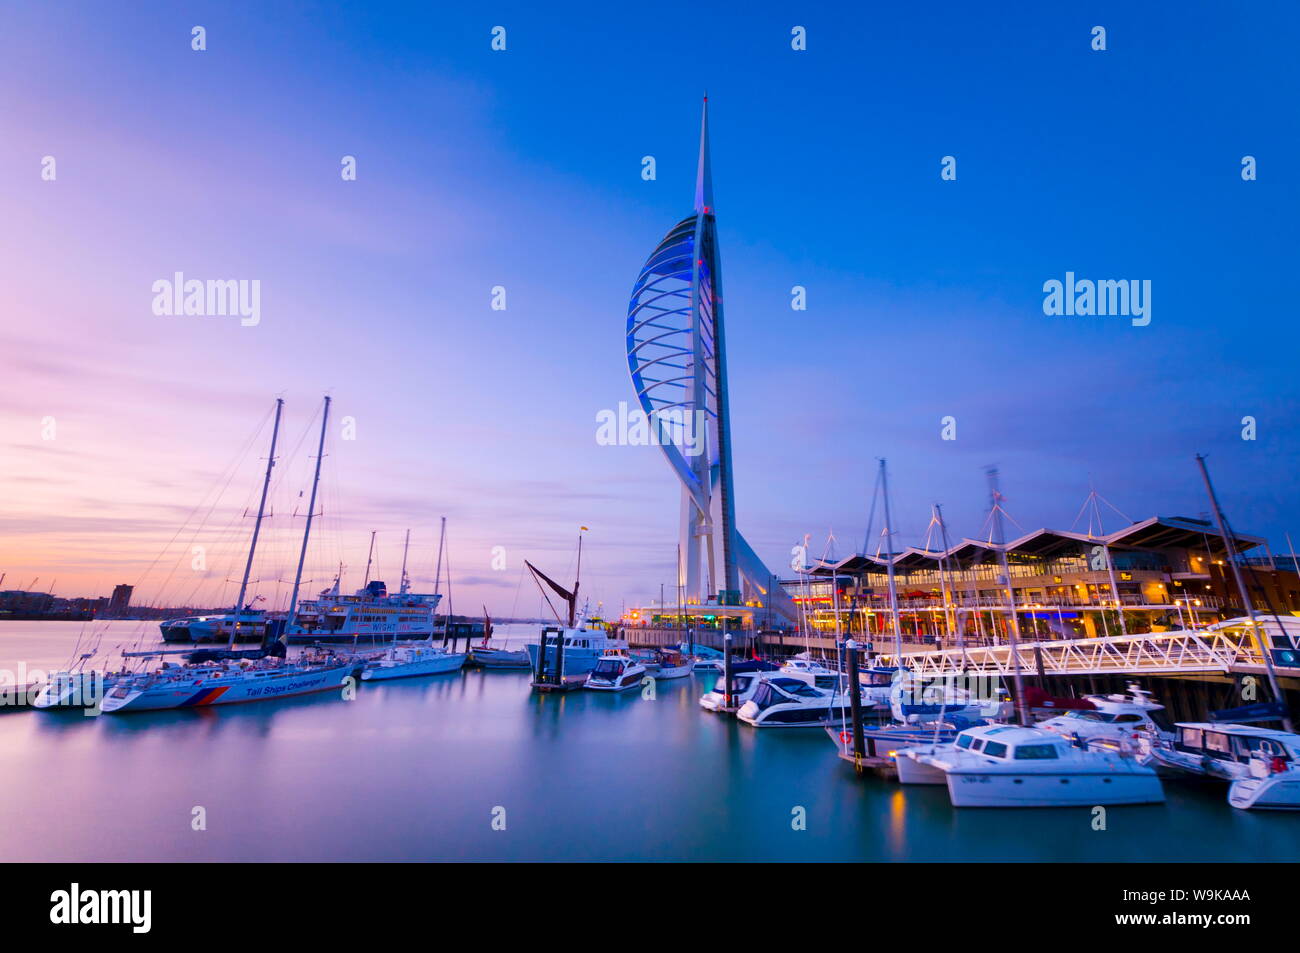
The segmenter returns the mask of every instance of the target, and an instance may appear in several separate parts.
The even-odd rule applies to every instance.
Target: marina
[[[456,673],[360,685],[352,702],[325,692],[253,704],[93,718],[78,711],[0,711],[0,738],[12,776],[26,779],[0,792],[0,808],[26,821],[0,831],[0,853],[10,860],[514,860],[955,861],[1288,861],[1300,832],[1300,812],[1241,811],[1226,804],[1224,784],[1165,783],[1165,804],[1113,807],[1105,831],[1092,830],[1090,809],[961,809],[951,806],[946,789],[857,776],[819,730],[765,732],[701,710],[697,699],[717,678],[712,673],[658,683],[656,698],[582,691],[551,696],[530,692],[530,673],[465,669]],[[42,666],[60,666],[72,649],[81,623],[15,623],[0,630],[0,656]],[[284,834],[283,806],[292,805],[295,831],[329,830],[328,840]],[[206,832],[189,828],[193,805],[207,805],[211,819]],[[132,624],[114,622],[108,629],[130,645]],[[597,798],[575,796],[575,778],[600,790]],[[792,830],[791,811],[806,809],[807,830]],[[492,811],[506,808],[507,828],[492,830]],[[592,828],[622,830],[618,839],[590,837]]]
[[[239,935],[269,943],[346,943],[430,921],[404,909],[414,863],[457,863],[469,896],[520,909],[534,942],[551,907],[545,886],[514,893],[486,863],[760,865],[683,873],[750,885],[782,864],[870,864],[865,923],[897,933],[1010,896],[1011,943],[1076,936],[1093,946],[1140,943],[1180,925],[1241,946],[1241,926],[1291,927],[1286,868],[1300,860],[1300,391],[1289,284],[1295,233],[1289,114],[1300,6],[1236,4],[1200,18],[1146,4],[909,7],[905,5],[658,4],[654,10],[511,5],[494,12],[443,4],[229,4],[183,13],[143,0],[123,14],[86,1],[14,2],[0,31],[6,105],[4,388],[0,424],[0,860],[27,865],[2,907],[7,923],[70,939],[191,941],[235,918]]]

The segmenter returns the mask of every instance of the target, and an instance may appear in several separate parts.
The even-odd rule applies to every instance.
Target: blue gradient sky
[[[679,491],[657,449],[597,446],[595,413],[632,399],[623,349],[627,294],[646,253],[691,206],[700,92],[710,93],[715,185],[726,285],[739,527],[774,568],[806,532],[819,547],[833,527],[841,554],[861,545],[876,456],[889,457],[901,545],[920,542],[933,501],[944,503],[954,537],[979,534],[985,503],[983,465],[1000,463],[1009,510],[1023,528],[1068,528],[1092,481],[1132,519],[1206,510],[1192,454],[1205,451],[1236,527],[1273,538],[1300,533],[1295,316],[1297,9],[1293,4],[998,4],[840,10],[824,4],[494,6],[481,12],[413,4],[271,4],[9,4],[0,15],[0,346],[5,382],[0,417],[0,572],[70,596],[135,581],[144,600],[176,601],[197,583],[149,566],[280,393],[289,401],[286,433],[296,442],[326,389],[357,423],[357,441],[331,440],[325,531],[311,558],[313,586],[341,558],[359,584],[369,529],[381,531],[380,574],[393,580],[400,532],[414,528],[413,575],[430,579],[438,515],[450,517],[456,607],[532,615],[538,598],[518,574],[523,557],[565,575],[577,525],[589,526],[587,592],[614,607],[648,598],[673,577]],[[152,315],[151,283],[178,270],[190,277],[261,279],[262,323]],[[1043,316],[1041,284],[1070,270],[1083,277],[1151,279],[1153,321]],[[289,516],[309,460],[287,457],[258,592],[279,594],[299,522]],[[227,525],[259,478],[250,456],[212,520]],[[216,602],[236,569],[221,565],[201,577]],[[1092,25],[1107,26],[1109,50],[1089,50]],[[790,51],[792,25],[808,27],[808,51]],[[958,181],[940,181],[940,157],[957,157]],[[790,310],[790,287],[807,286],[808,311]],[[1259,181],[1240,180],[1244,154],[1258,157]],[[508,52],[491,52],[489,30],[507,27]],[[939,440],[942,416],[958,417],[958,440]],[[338,162],[355,154],[359,180],[342,182]],[[190,51],[192,25],[207,27],[207,52]],[[507,287],[508,310],[489,309],[491,286]],[[1239,439],[1244,415],[1259,419],[1258,441]],[[40,181],[43,155],[58,159],[58,181]],[[658,159],[658,181],[640,179],[645,154]],[[506,547],[507,571],[490,570],[492,546]],[[58,421],[57,439],[41,440],[43,417]],[[190,561],[172,547],[158,565]]]

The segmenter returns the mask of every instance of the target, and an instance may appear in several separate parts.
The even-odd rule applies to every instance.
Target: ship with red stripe
[[[357,660],[326,653],[305,653],[291,660],[269,655],[259,658],[240,657],[256,653],[215,651],[191,655],[215,655],[214,659],[181,665],[166,665],[155,671],[118,680],[103,699],[100,710],[105,713],[197,707],[266,700],[331,690],[341,690],[358,669]]]

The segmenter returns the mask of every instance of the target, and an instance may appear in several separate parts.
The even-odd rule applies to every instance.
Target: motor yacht
[[[1211,723],[1177,723],[1178,734],[1173,742],[1151,745],[1145,762],[1165,773],[1229,781],[1228,801],[1234,808],[1247,809],[1300,810],[1300,734],[1248,725]]]
[[[761,679],[778,671],[779,666],[769,662],[758,660],[732,662],[731,697],[732,707],[738,708],[751,699]],[[712,689],[704,694],[699,701],[701,707],[709,711],[718,712],[726,710],[723,690],[720,677]],[[805,676],[799,679],[810,685],[810,680]]]
[[[647,675],[647,668],[645,664],[624,654],[611,654],[600,658],[588,674],[584,686],[588,690],[619,692],[638,687]]]
[[[784,668],[770,677],[760,679],[750,697],[737,709],[737,718],[754,727],[811,727],[846,724],[851,717],[850,702],[845,692],[817,687],[806,680],[786,672]],[[803,672],[807,678],[815,678],[815,672]]]
[[[906,769],[913,783],[936,783],[927,770],[942,772],[952,804],[957,807],[1055,807],[1161,803],[1165,798],[1159,779],[1152,769],[1112,751],[1088,750],[1076,747],[1052,731],[1008,725],[985,725],[961,731],[952,744],[920,746],[899,751],[900,781]],[[915,763],[904,767],[904,758]]]
[[[817,688],[830,689],[838,687],[841,682],[840,674],[804,652],[785,661],[780,670],[785,675],[810,675],[813,679],[813,683]]]
[[[1164,706],[1155,702],[1151,693],[1131,683],[1127,694],[1091,695],[1083,697],[1090,707],[1073,709],[1039,723],[1037,727],[1055,732],[1084,746],[1106,748],[1136,755],[1143,748],[1143,740],[1153,743],[1172,742],[1176,735],[1164,712]]]

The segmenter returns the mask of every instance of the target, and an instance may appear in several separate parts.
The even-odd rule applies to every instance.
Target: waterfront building
[[[1226,548],[1217,527],[1204,519],[1156,516],[1104,535],[1040,529],[1005,544],[1009,580],[1002,578],[998,546],[988,540],[962,539],[946,551],[907,548],[893,557],[903,642],[915,647],[1004,644],[1010,617],[1008,587],[1013,594],[1021,635],[1026,641],[1089,638],[1201,628],[1227,617],[1241,615],[1241,603],[1226,561]],[[877,642],[892,637],[887,580],[888,561],[882,554],[857,554],[817,565],[804,577],[782,580],[782,585],[807,614],[810,628],[819,633],[834,633],[834,607],[838,601],[840,629]],[[1300,579],[1290,561],[1275,560],[1263,538],[1237,533],[1234,539],[1257,612],[1300,613]]]
[[[119,583],[114,589],[107,605],[106,616],[112,618],[121,618],[128,612],[134,586]]]

